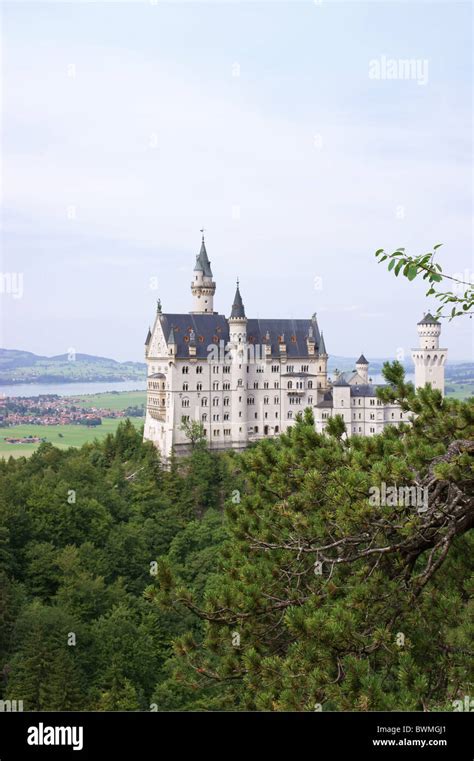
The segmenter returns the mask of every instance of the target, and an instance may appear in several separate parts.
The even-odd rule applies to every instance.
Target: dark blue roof
[[[174,328],[174,337],[176,344],[176,357],[189,357],[188,347],[191,330],[195,332],[196,357],[206,358],[208,354],[208,345],[218,344],[221,339],[227,344],[229,340],[229,332],[227,320],[224,315],[214,314],[168,314],[161,315],[161,323],[165,337],[169,335],[172,327]]]
[[[383,386],[378,386],[371,384],[362,384],[358,385],[351,385],[351,396],[360,397],[375,397],[377,388]]]
[[[208,354],[208,346],[223,340],[226,346],[229,340],[229,331],[227,319],[224,315],[216,314],[171,314],[167,313],[160,316],[161,323],[165,337],[169,335],[172,327],[177,347],[176,352],[177,357],[186,358],[190,355],[188,350],[190,330],[194,330],[196,338],[196,357],[206,358]],[[308,358],[307,337],[311,324],[317,352],[320,342],[320,335],[317,323],[309,319],[292,320],[288,319],[249,319],[247,323],[247,340],[249,344],[271,344],[272,356],[280,357],[278,337],[284,336],[288,358]]]
[[[313,329],[313,334],[317,352],[320,342],[320,335],[317,323],[309,319],[249,319],[247,323],[247,339],[249,343],[262,344],[270,342],[272,349],[272,356],[280,356],[278,337],[284,337],[286,348],[287,358],[308,357],[307,339],[311,325]],[[269,342],[266,336],[268,331],[270,337]]]

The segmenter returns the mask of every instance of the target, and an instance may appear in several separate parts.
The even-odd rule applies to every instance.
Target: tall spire
[[[244,319],[246,318],[244,305],[242,299],[240,292],[239,284],[239,280],[237,278],[236,291],[233,304],[231,314],[229,319]]]
[[[191,290],[193,297],[193,308],[192,313],[201,314],[213,314],[213,299],[216,288],[216,284],[213,280],[211,265],[207,254],[204,236],[204,227],[201,229],[202,239],[200,251],[196,258],[196,262],[191,285]]]
[[[324,338],[323,333],[321,330],[321,335],[319,349],[319,354],[322,355],[327,355],[327,353]]]
[[[202,240],[200,252],[197,257],[195,266],[194,271],[203,272],[204,277],[212,278],[213,276],[209,259],[207,253],[204,236],[204,228],[201,229],[202,236]]]

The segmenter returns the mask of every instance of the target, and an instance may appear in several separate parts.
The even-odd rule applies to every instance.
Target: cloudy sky
[[[2,272],[22,275],[22,293],[2,292],[3,332],[0,345],[49,355],[74,350],[123,359],[142,359],[144,339],[159,295],[167,312],[191,310],[190,280],[203,226],[217,287],[215,309],[228,315],[238,275],[248,317],[304,317],[317,312],[330,354],[389,357],[416,344],[416,323],[433,303],[425,300],[423,284],[396,280],[373,257],[377,247],[423,253],[441,241],[440,262],[446,271],[472,277],[472,6],[470,2],[275,2],[152,2],[7,2],[3,4],[2,112],[3,140]],[[443,340],[453,359],[473,359],[472,320],[443,326]],[[415,61],[409,77],[387,79],[387,66],[404,58]]]

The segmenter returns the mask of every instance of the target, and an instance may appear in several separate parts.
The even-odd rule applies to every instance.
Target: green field
[[[85,407],[96,407],[104,409],[123,410],[128,407],[141,405],[146,403],[146,391],[132,391],[130,392],[116,392],[118,393],[107,392],[91,395],[71,396]]]
[[[451,383],[447,381],[445,386],[449,386],[455,389],[454,391],[447,391],[447,396],[457,399],[462,400],[466,399],[471,396],[474,396],[474,381],[469,381],[465,383]]]
[[[61,425],[53,426],[31,425],[21,425],[0,429],[0,458],[29,456],[38,448],[39,444],[10,444],[5,441],[5,437],[25,437],[30,435],[42,437],[59,448],[81,447],[84,443],[103,438],[109,433],[113,433],[123,419],[117,418],[115,419],[103,419],[102,425],[90,428],[80,425]],[[139,428],[143,424],[143,418],[130,418],[131,422]]]

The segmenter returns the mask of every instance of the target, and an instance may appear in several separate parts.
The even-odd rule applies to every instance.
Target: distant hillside
[[[144,381],[146,377],[146,364],[139,362],[119,362],[113,359],[86,354],[76,354],[74,359],[69,359],[67,354],[48,357],[21,350],[0,349],[0,386],[21,383],[63,383],[72,382],[127,381],[131,380]],[[474,362],[448,362],[446,369],[446,379],[459,382],[474,380]],[[355,368],[356,357],[329,356],[328,373],[333,373],[335,369],[346,371]],[[385,358],[370,359],[370,375],[380,375]],[[411,361],[405,361],[406,372],[413,372],[414,368]]]
[[[53,383],[114,381],[145,380],[146,374],[146,364],[137,362],[119,362],[113,359],[78,353],[74,358],[69,358],[67,354],[50,357],[42,356],[29,352],[17,350],[0,349],[0,385],[6,385],[20,383]]]

